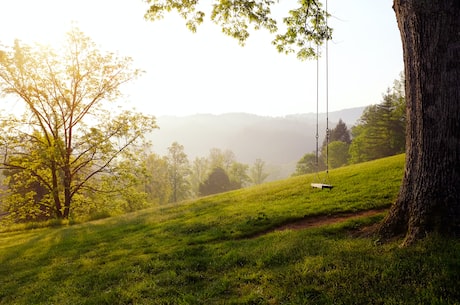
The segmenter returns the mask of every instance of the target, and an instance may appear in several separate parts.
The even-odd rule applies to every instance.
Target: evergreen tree
[[[339,121],[335,127],[335,128],[331,129],[329,133],[329,143],[336,141],[340,141],[343,142],[347,144],[351,144],[351,139],[350,132],[348,129],[346,124],[344,123],[342,119],[339,119]],[[326,143],[326,138],[323,142],[323,147],[324,147]]]
[[[329,142],[328,151],[329,165],[332,168],[336,168],[344,165],[348,163],[349,154],[348,151],[351,141],[350,131],[348,129],[345,123],[340,118],[339,121],[335,127],[329,131]],[[325,165],[326,161],[326,149],[327,139],[325,138],[322,145],[321,150],[321,157],[322,161],[321,163]],[[332,143],[336,143],[333,146]]]
[[[386,93],[383,97],[383,100],[380,104],[368,106],[363,113],[358,124],[352,128],[353,140],[350,149],[350,163],[356,163],[371,160],[393,155],[404,152],[405,146],[405,100],[403,91],[401,89],[403,80],[396,81],[392,89],[388,89]]]

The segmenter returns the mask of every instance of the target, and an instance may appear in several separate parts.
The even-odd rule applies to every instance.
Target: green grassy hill
[[[333,191],[312,189],[309,184],[316,179],[313,175],[302,176],[175,205],[163,206],[115,218],[106,219],[78,225],[24,230],[0,233],[0,304],[460,304],[460,242],[432,236],[413,247],[404,249],[398,247],[399,241],[379,246],[371,237],[355,237],[356,230],[380,221],[385,212],[369,217],[355,218],[333,224],[300,230],[272,231],[284,224],[308,219],[389,207],[397,193],[403,172],[404,156],[393,157],[330,171],[330,182],[335,186]]]

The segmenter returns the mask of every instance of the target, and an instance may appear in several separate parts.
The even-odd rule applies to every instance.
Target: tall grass
[[[371,238],[355,238],[349,233],[359,227],[382,220],[383,214],[305,230],[289,230],[258,234],[290,221],[317,216],[388,207],[396,195],[402,175],[403,156],[399,156],[336,170],[330,173],[334,188],[331,192],[308,187],[315,177],[307,175],[175,205],[164,206],[123,216],[70,226],[13,231],[0,234],[0,304],[459,304],[460,242],[432,236],[412,248],[400,249],[397,242],[376,246]]]

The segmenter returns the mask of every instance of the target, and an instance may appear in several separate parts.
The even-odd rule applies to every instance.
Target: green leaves
[[[289,11],[289,16],[284,18],[283,21],[286,26],[285,34],[278,34],[272,42],[279,52],[288,54],[291,53],[296,53],[298,58],[302,60],[318,56],[316,47],[322,45],[324,41],[332,39],[332,29],[327,26],[327,19],[329,16],[328,12],[322,9],[321,3],[314,1],[300,1],[301,6],[296,9]]]
[[[87,187],[99,192],[101,184],[95,178],[99,175],[113,174],[117,169],[115,161],[125,160],[133,160],[139,146],[143,145],[144,135],[157,128],[155,117],[128,111],[121,112],[109,111],[110,103],[118,99],[121,94],[120,87],[125,83],[137,78],[143,71],[131,67],[132,59],[128,57],[122,57],[110,52],[100,52],[92,40],[77,28],[72,28],[67,34],[66,39],[61,49],[55,50],[47,46],[27,46],[16,40],[15,45],[2,52],[0,63],[0,88],[3,93],[12,95],[24,102],[25,112],[22,117],[4,120],[2,124],[4,132],[1,137],[3,167],[15,171],[12,175],[23,174],[34,181],[24,185],[24,179],[11,179],[12,183],[17,184],[17,188],[11,184],[9,188],[19,194],[44,188],[42,196],[24,197],[23,202],[31,202],[43,212],[44,199],[53,202],[53,214],[60,218],[69,217],[74,196],[82,195],[82,190]],[[138,198],[134,193],[128,198]]]
[[[234,1],[223,0],[213,4],[211,15],[211,20],[222,28],[222,32],[233,38],[237,39],[240,44],[243,45],[249,36],[249,25],[253,25],[253,28],[257,30],[263,28],[268,30],[273,33],[277,30],[276,21],[270,16],[271,12],[270,8],[274,3],[274,1],[246,1],[242,0]]]
[[[170,12],[173,10],[175,10],[189,23],[198,25],[202,23],[204,15],[203,11],[196,11],[196,5],[198,4],[198,0],[168,0],[164,1],[158,0],[147,0],[146,2],[150,5],[148,10],[144,16],[146,19],[154,21],[155,20],[162,19],[164,16],[164,12]],[[190,29],[193,30],[193,27]]]
[[[279,1],[269,0],[216,0],[211,4],[210,19],[221,28],[223,33],[236,39],[240,45],[244,45],[253,30],[265,29],[274,34],[273,44],[279,52],[288,54],[296,52],[298,59],[305,59],[317,56],[316,46],[320,45],[325,41],[331,39],[332,29],[328,27],[326,19],[329,15],[322,7],[321,3],[314,0],[298,0],[299,7],[289,11],[289,15],[283,19],[283,32],[279,31],[278,20],[272,13],[271,9]],[[165,12],[177,11],[186,21],[187,27],[193,32],[197,31],[197,26],[204,22],[205,12],[196,8],[199,4],[199,0],[151,0],[147,1],[150,6],[145,15],[146,19],[154,21],[163,18]]]
[[[168,146],[168,154],[167,158],[168,166],[169,177],[172,193],[171,202],[177,202],[186,199],[190,190],[190,185],[188,179],[190,174],[189,161],[187,155],[184,150],[184,146],[177,142],[173,142],[169,148]]]

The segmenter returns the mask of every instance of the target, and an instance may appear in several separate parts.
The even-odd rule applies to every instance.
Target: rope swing
[[[311,187],[315,188],[324,189],[332,189],[333,185],[329,183],[329,153],[328,149],[329,143],[329,113],[328,108],[329,98],[328,94],[329,90],[328,79],[328,41],[329,37],[326,37],[325,48],[325,76],[326,110],[326,150],[325,155],[326,162],[325,176],[321,181],[319,174],[319,72],[320,68],[319,59],[319,44],[316,45],[317,60],[316,71],[316,132],[315,136],[316,140],[316,177],[319,182],[311,183]],[[327,13],[328,11],[327,0],[325,2],[325,9],[326,13],[325,20],[326,31],[328,27],[327,19],[328,19]]]

